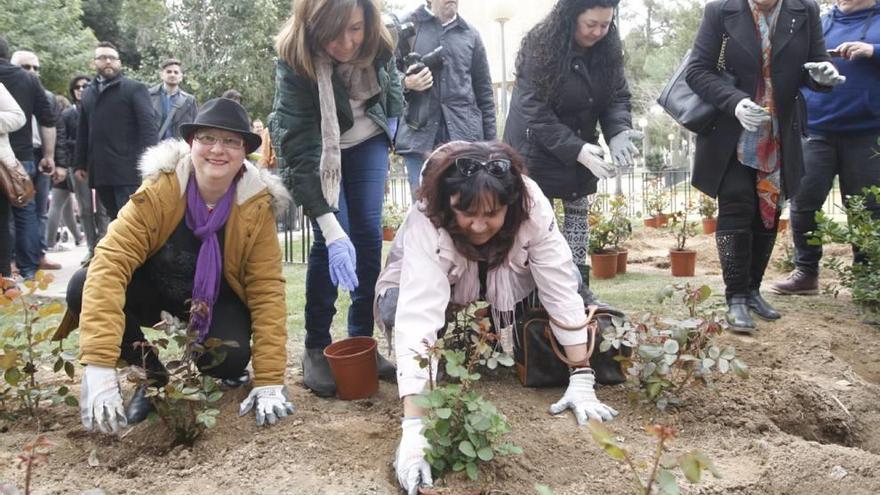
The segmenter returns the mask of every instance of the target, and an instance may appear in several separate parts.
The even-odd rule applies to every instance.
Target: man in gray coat
[[[174,138],[180,138],[179,128],[180,124],[192,123],[197,113],[197,104],[194,96],[182,90],[180,86],[184,76],[180,59],[169,58],[162,63],[160,76],[163,82],[149,89],[151,103],[155,113],[159,140]]]
[[[402,82],[406,104],[404,122],[400,124],[396,138],[396,152],[405,158],[411,188],[414,193],[420,182],[421,168],[426,157],[437,145],[454,140],[478,141],[496,139],[496,122],[494,96],[486,51],[478,31],[458,15],[458,0],[430,0],[403,18],[402,23],[413,22],[416,33],[409,39],[400,40],[398,62],[399,68],[404,75]],[[410,54],[427,55],[441,47],[439,51],[422,63]]]

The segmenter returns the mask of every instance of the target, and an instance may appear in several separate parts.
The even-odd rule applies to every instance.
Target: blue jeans
[[[351,148],[342,151],[342,179],[337,218],[354,245],[356,253],[356,269],[359,285],[351,295],[351,304],[348,314],[348,336],[373,336],[373,316],[372,307],[376,283],[381,267],[382,238],[381,233],[381,216],[388,165],[389,144],[386,136],[380,135]],[[335,306],[338,290],[331,282],[328,266],[328,253],[324,238],[316,221],[310,220],[315,237],[310,253],[306,281],[306,304],[305,308],[306,348],[323,348],[331,343],[330,329],[336,310]]]
[[[425,159],[421,154],[404,154],[403,156],[407,172],[409,185],[410,185],[411,196],[414,202],[415,200],[415,194],[421,182],[421,172]]]
[[[15,228],[15,259],[17,267],[22,277],[26,279],[32,278],[37,270],[42,256],[41,242],[42,236],[39,229],[39,223],[36,200],[32,199],[22,208],[12,208]],[[34,161],[23,161],[22,164],[34,183],[37,184],[37,176],[42,174],[38,172]]]

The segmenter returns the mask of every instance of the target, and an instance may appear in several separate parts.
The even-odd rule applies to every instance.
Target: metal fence
[[[650,192],[660,190],[668,200],[667,212],[682,211],[689,202],[692,204],[692,216],[696,219],[698,199],[702,194],[690,185],[691,174],[689,169],[667,170],[656,172],[637,169],[610,179],[599,181],[597,194],[593,199],[600,201],[602,212],[608,212],[610,195],[622,194],[627,198],[626,205],[627,216],[633,219],[645,217],[645,202]],[[309,250],[312,240],[310,224],[299,208],[292,207],[279,224],[283,243],[284,263],[307,263]],[[407,209],[411,203],[411,194],[406,172],[393,166],[386,183],[385,201]],[[844,214],[838,185],[836,180],[834,186],[823,208],[826,213],[836,216]]]

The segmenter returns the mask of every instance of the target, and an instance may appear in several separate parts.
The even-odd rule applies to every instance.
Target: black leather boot
[[[330,397],[335,395],[336,391],[336,385],[328,362],[323,353],[323,349],[317,348],[306,348],[302,358],[303,374],[304,376],[303,381],[304,385],[316,395],[320,397]]]
[[[595,305],[601,308],[609,308],[608,304],[598,300],[590,288],[590,275],[591,267],[588,265],[576,265],[578,272],[580,275],[582,283],[578,286],[578,291],[581,296],[585,306]]]
[[[775,244],[777,234],[774,230],[773,232],[767,232],[753,233],[752,242],[752,253],[750,271],[749,298],[749,307],[760,317],[766,320],[776,320],[782,316],[760,295],[760,288],[766,268],[771,257]]]
[[[377,359],[377,369],[379,378],[390,383],[396,383],[396,369],[395,365],[385,358],[382,354],[377,351],[376,353]]]
[[[750,333],[754,331],[756,326],[749,313],[749,296],[752,238],[752,233],[748,231],[736,230],[738,231],[717,231],[715,237],[725,285],[725,293],[728,306],[726,317],[732,331]]]

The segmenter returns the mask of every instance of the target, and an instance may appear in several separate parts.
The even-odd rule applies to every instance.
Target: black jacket
[[[596,144],[598,140],[597,123],[601,125],[602,132],[606,140],[631,127],[631,94],[622,71],[617,71],[612,84],[599,83],[591,74],[597,74],[599,70],[589,57],[572,52],[566,65],[571,69],[563,77],[558,95],[552,102],[538,94],[531,79],[536,66],[528,48],[524,46],[526,61],[518,72],[504,131],[504,141],[516,149],[525,159],[529,176],[538,183],[545,195],[551,198],[573,199],[596,192],[598,179],[576,159],[585,142]]]
[[[53,111],[54,103],[47,98],[46,93],[38,78],[32,74],[4,59],[0,59],[0,81],[7,89],[21,108],[27,120],[27,124],[9,135],[10,142],[16,157],[19,161],[30,161],[34,159],[33,153],[32,128],[31,122],[32,116],[36,116],[38,124],[43,127],[54,127],[56,123],[56,117]]]
[[[180,89],[179,95],[175,100],[173,106],[177,107],[172,116],[169,128],[172,132],[174,138],[180,138],[179,126],[182,124],[193,123],[197,114],[197,104],[194,96]],[[149,88],[151,102],[155,115],[157,131],[161,129],[163,123],[162,114],[161,92],[162,84]],[[163,136],[158,136],[160,140]]]
[[[137,166],[138,159],[145,149],[157,143],[157,127],[147,88],[144,84],[121,75],[105,84],[103,90],[99,90],[98,79],[93,79],[84,90],[77,131],[75,168],[88,170],[90,187],[126,185],[140,185],[141,179]]]
[[[56,127],[57,131],[56,146],[56,165],[69,168],[73,166],[73,160],[75,156],[77,130],[79,115],[79,106],[75,104],[69,107],[62,112],[61,117]]]
[[[722,111],[711,131],[697,136],[692,185],[712,197],[716,196],[726,169],[736,151],[738,141],[743,130],[735,115],[736,104],[744,98],[753,98],[761,75],[760,43],[747,0],[715,0],[706,4],[703,20],[695,39],[691,64],[687,68],[687,81],[696,94]],[[813,0],[781,0],[782,4],[773,37],[771,63],[773,88],[781,135],[782,186],[786,197],[793,197],[798,188],[803,171],[802,138],[806,129],[806,111],[800,89],[804,84],[819,91],[831,90],[815,83],[803,67],[805,63],[831,60],[826,51],[820,23],[819,8]],[[736,77],[735,85],[724,82],[715,69],[724,33],[729,35],[725,56],[727,70]]]
[[[479,141],[496,139],[496,121],[494,96],[486,51],[479,33],[460,17],[444,28],[438,19],[421,6],[404,18],[401,22],[413,22],[416,26],[416,35],[407,43],[401,43],[401,50],[425,55],[439,46],[444,46],[442,68],[433,73],[433,86],[425,92],[406,91],[404,95],[406,102],[406,109],[396,137],[396,148],[398,153],[417,153],[426,154],[433,150],[441,123],[446,126],[445,137],[449,140]],[[405,75],[406,68],[402,58],[408,53],[398,53],[398,69]]]

